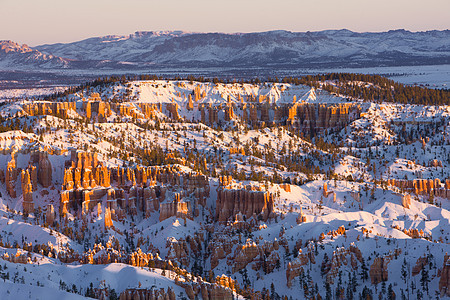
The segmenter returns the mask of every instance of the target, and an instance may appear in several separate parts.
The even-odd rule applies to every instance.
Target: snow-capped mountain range
[[[44,54],[37,50],[33,49],[26,45],[21,45],[15,42],[6,40],[4,41],[0,41],[0,66],[6,68],[14,68],[18,66],[42,67],[45,68],[65,68],[69,66],[69,60],[65,59],[52,55]]]
[[[450,30],[418,32],[400,30],[372,33],[359,33],[346,30],[330,30],[314,32],[293,32],[275,31],[248,33],[195,33],[179,31],[139,32],[124,36],[113,35],[100,37],[95,37],[71,43],[62,43],[42,45],[32,48],[7,41],[1,41],[0,66],[4,68],[31,68],[35,67],[85,69],[95,68],[128,69],[137,69],[153,67],[255,67],[273,68],[278,67],[342,67],[442,64],[450,64]]]

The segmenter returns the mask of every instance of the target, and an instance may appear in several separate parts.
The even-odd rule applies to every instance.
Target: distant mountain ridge
[[[404,30],[394,30],[386,32],[368,33],[358,33],[343,29],[312,32],[291,32],[282,30],[250,33],[195,33],[179,31],[142,31],[123,36],[113,35],[91,38],[71,43],[60,43],[37,46],[31,49],[38,52],[36,60],[44,59],[46,55],[61,62],[61,67],[80,69],[99,68],[117,68],[136,69],[152,67],[261,67],[269,68],[286,67],[352,67],[437,64],[450,64],[450,30],[418,32],[411,32]],[[0,52],[0,65],[5,58],[5,54]],[[26,59],[22,64],[32,63]]]
[[[44,68],[64,68],[69,67],[70,62],[66,59],[49,54],[44,54],[37,50],[29,47],[26,45],[21,45],[15,42],[6,40],[4,41],[0,41],[0,67],[12,68],[20,66],[32,66]]]

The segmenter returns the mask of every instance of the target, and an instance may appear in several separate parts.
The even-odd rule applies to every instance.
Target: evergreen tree
[[[408,272],[407,261],[406,263],[406,259],[405,257],[401,268],[401,277],[406,285],[407,282]]]
[[[109,295],[109,300],[118,300],[119,298],[115,290],[116,289],[111,289]]]
[[[362,262],[361,271],[360,275],[362,280],[365,281],[367,280],[369,276],[368,272],[368,268],[365,262],[364,258],[362,258]]]
[[[389,284],[388,289],[387,293],[388,292],[387,296],[388,300],[395,300],[396,297],[394,292],[393,289],[392,284]]]
[[[346,299],[350,299],[349,300],[353,299],[353,290],[350,282],[347,286],[346,293]]]
[[[372,290],[366,286],[365,285],[361,293],[359,298],[362,300],[372,300],[373,298],[372,294]]]
[[[351,284],[353,292],[357,292],[356,291],[358,284],[357,280],[356,273],[354,270],[352,274]]]
[[[417,298],[418,300],[422,300],[423,298],[423,292],[419,289],[417,289]]]
[[[420,284],[421,283],[422,290],[427,292],[427,295],[429,291],[428,288],[428,284],[430,280],[429,277],[428,271],[424,265],[421,272]]]

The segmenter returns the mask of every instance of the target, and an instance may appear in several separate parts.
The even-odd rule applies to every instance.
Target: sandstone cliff
[[[159,289],[160,290],[154,289],[129,288],[124,291],[120,293],[119,300],[137,300],[135,299],[144,300],[176,300],[176,296],[172,288],[168,287],[166,292],[163,288]]]
[[[161,203],[160,206],[159,211],[160,209],[160,214],[159,221],[162,221],[170,217],[175,216],[178,218],[192,218],[192,211],[190,202],[185,202],[181,201],[181,197],[180,194],[175,194],[175,198],[173,202],[165,203]]]
[[[441,277],[439,281],[439,290],[442,296],[445,296],[450,297],[450,257],[447,253],[444,258],[444,264],[441,273]]]
[[[216,219],[221,222],[227,221],[230,217],[234,217],[237,213],[241,213],[249,219],[253,214],[260,215],[264,221],[272,216],[274,207],[274,199],[272,194],[265,192],[246,190],[248,189],[228,189],[219,187],[217,192],[216,209]]]
[[[21,175],[21,183],[23,198],[23,213],[26,214],[33,213],[34,211],[33,193],[33,189],[28,169],[24,170],[22,170]]]

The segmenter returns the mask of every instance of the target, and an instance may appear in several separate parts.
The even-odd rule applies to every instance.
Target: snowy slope
[[[373,298],[388,299],[387,290],[392,289],[398,298],[445,299],[445,291],[440,285],[446,253],[450,253],[450,194],[441,193],[450,177],[450,112],[447,106],[436,106],[364,102],[357,99],[351,101],[318,88],[282,83],[250,84],[160,80],[117,82],[82,89],[57,100],[75,102],[75,109],[70,109],[64,117],[54,113],[30,115],[24,109],[25,105],[50,102],[26,98],[48,90],[4,92],[8,99],[1,111],[3,131],[0,135],[0,299],[23,298],[78,299],[84,295],[91,283],[95,289],[107,288],[118,293],[131,288],[151,289],[171,287],[179,298],[189,296],[178,280],[212,283],[223,275],[239,284],[238,293],[257,299],[279,295],[294,299],[304,299],[341,293],[344,299],[357,299],[369,290]],[[362,113],[338,129],[310,135],[282,122],[271,125],[245,123],[237,118],[226,121],[223,115],[218,116],[222,126],[201,121],[199,106],[223,107],[229,104],[235,106],[235,114],[239,114],[244,105],[266,105],[283,107],[291,105],[320,106],[357,105]],[[98,159],[111,173],[109,186],[71,189],[73,193],[88,190],[112,189],[126,192],[121,207],[112,218],[113,226],[106,226],[108,202],[107,194],[98,199],[93,207],[81,212],[83,206],[75,197],[70,204],[67,215],[60,214],[65,169],[69,170],[71,150],[97,154]],[[13,183],[18,197],[11,196],[7,189],[11,181],[8,166],[14,152],[17,171],[27,168],[33,151],[47,151],[52,173],[50,187],[44,188],[39,182],[33,194],[34,211],[25,216],[20,175]],[[123,185],[114,179],[120,166],[132,170],[150,165],[173,170],[172,176],[180,181],[159,181],[134,185],[131,180]],[[147,188],[164,189],[164,198],[159,198],[156,207],[148,211],[130,208],[133,188],[141,190]],[[94,115],[87,119],[86,102],[93,93],[98,93],[101,100],[111,105],[111,115],[101,120]],[[158,262],[169,260],[182,268],[173,272],[145,263],[136,268],[129,256],[139,252],[153,255]],[[402,180],[433,179],[434,189],[430,192],[416,193],[412,190],[387,184],[391,179]],[[179,200],[193,205],[192,216],[183,218],[173,214],[160,222],[164,206]],[[244,207],[263,192],[272,194],[273,205],[265,198],[264,205],[273,209],[270,217],[264,218],[257,205]],[[206,184],[201,188],[184,186],[196,172],[206,175]],[[233,214],[224,222],[218,220],[219,209],[222,201],[231,208]],[[47,204],[52,204],[57,215],[54,224],[45,224]],[[177,104],[180,118],[172,118],[166,106],[171,103]],[[139,105],[144,103],[157,109],[148,119]],[[225,199],[218,197],[221,189],[240,191]],[[119,112],[119,104],[133,109],[133,116]],[[188,98],[200,95],[191,110],[187,108]],[[236,194],[252,195],[238,200],[240,207],[232,203]],[[16,257],[26,257],[28,264],[9,262]],[[223,175],[231,175],[231,182],[223,188]],[[289,279],[289,275],[296,267],[304,270]],[[374,270],[382,258],[384,271]],[[319,118],[319,113],[315,111],[310,118]],[[209,194],[200,195],[209,186]],[[109,37],[117,42],[121,37]]]

